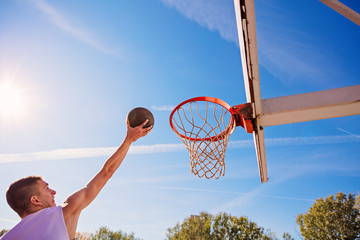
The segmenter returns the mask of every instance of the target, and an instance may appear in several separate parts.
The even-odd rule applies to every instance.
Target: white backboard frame
[[[264,127],[285,124],[308,121],[347,116],[360,114],[360,85],[353,86],[303,94],[266,99],[261,99],[257,45],[255,15],[254,0],[234,0],[234,3],[240,50],[246,98],[248,103],[252,103],[254,116],[253,117],[254,128],[253,137],[256,151],[261,183],[268,182],[268,176],[265,150]],[[336,0],[319,0],[359,25],[360,25],[360,15]]]

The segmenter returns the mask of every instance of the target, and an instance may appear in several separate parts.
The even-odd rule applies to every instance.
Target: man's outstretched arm
[[[141,125],[132,129],[127,120],[127,134],[123,142],[119,148],[115,152],[105,163],[102,168],[90,181],[86,186],[73,194],[64,202],[63,212],[66,225],[69,234],[70,240],[74,238],[76,230],[78,218],[82,210],[86,207],[93,201],[100,191],[122,163],[129,149],[131,144],[151,131],[152,127],[146,128],[142,128],[148,122],[146,121]]]

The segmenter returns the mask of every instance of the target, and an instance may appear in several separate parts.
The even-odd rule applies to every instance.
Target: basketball
[[[147,128],[154,125],[154,119],[153,114],[147,109],[142,107],[138,107],[133,109],[128,113],[127,119],[128,118],[130,126],[132,127],[136,127],[142,124],[147,119],[149,120],[143,128]]]

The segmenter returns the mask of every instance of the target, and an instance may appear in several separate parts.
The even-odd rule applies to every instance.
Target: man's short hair
[[[27,176],[29,177],[22,178],[16,181],[10,185],[6,193],[6,197],[7,201],[10,206],[20,217],[24,216],[28,212],[30,205],[30,198],[33,196],[39,195],[40,194],[39,190],[36,186],[38,181],[44,179],[40,176]]]

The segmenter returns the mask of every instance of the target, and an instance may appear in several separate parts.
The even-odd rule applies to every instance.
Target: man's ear
[[[33,205],[37,206],[41,206],[42,205],[39,198],[36,196],[32,196],[30,199],[30,203]]]

